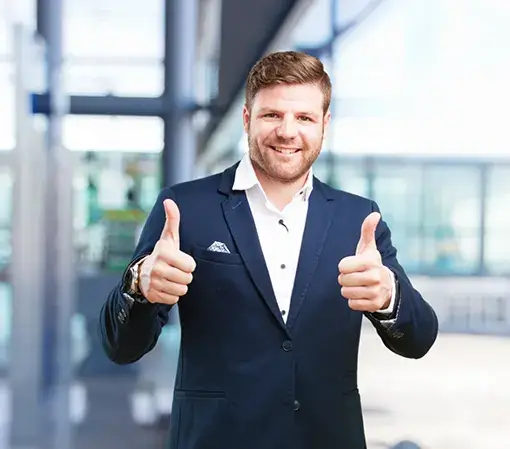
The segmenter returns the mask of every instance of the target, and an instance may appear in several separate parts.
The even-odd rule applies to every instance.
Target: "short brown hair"
[[[324,97],[323,109],[325,114],[329,108],[331,100],[331,81],[329,76],[325,71],[323,63],[317,58],[302,52],[292,51],[282,51],[268,54],[261,59],[254,65],[249,74],[246,82],[245,97],[246,105],[250,109],[254,98],[261,89],[279,84],[315,84],[319,86],[323,93]]]

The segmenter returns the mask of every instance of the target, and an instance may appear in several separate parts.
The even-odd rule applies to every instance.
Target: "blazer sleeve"
[[[161,191],[145,223],[131,261],[118,284],[108,295],[101,309],[99,316],[99,333],[103,348],[109,359],[118,364],[127,364],[135,362],[154,348],[164,325],[168,322],[168,316],[171,306],[160,304],[130,302],[124,298],[123,293],[124,278],[130,266],[151,253],[160,237],[165,221],[165,215],[163,201],[168,198],[175,199],[172,190],[168,188]]]
[[[413,286],[404,269],[397,260],[397,251],[392,243],[390,230],[386,223],[381,219],[376,231],[377,246],[382,258],[383,264],[393,271],[395,275],[397,294],[394,312],[391,317],[384,319],[379,318],[374,314],[366,313],[367,318],[371,321],[385,346],[395,353],[404,357],[417,359],[425,356],[433,345],[438,335],[438,321],[436,313]],[[372,210],[379,212],[377,204],[372,201]]]

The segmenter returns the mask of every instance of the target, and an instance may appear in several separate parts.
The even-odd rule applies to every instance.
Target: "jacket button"
[[[287,352],[292,351],[293,347],[293,343],[289,340],[287,340],[283,342],[282,346],[283,350]]]
[[[295,400],[294,403],[294,411],[298,411],[300,409],[300,405],[299,401]]]

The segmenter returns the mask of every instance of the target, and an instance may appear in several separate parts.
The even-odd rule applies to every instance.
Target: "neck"
[[[284,183],[270,179],[258,170],[255,170],[258,179],[268,199],[274,206],[280,210],[282,210],[291,202],[294,197],[305,184],[309,175],[309,172],[294,182]]]

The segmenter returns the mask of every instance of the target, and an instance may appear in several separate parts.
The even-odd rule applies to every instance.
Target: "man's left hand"
[[[355,255],[346,257],[340,261],[338,266],[339,270],[338,282],[342,288],[341,293],[346,298],[351,309],[366,312],[376,312],[389,307],[393,288],[393,279],[388,268],[383,265],[381,255],[377,248],[375,232],[381,217],[378,212],[373,212],[365,218],[361,228],[361,235],[357,247]]]

